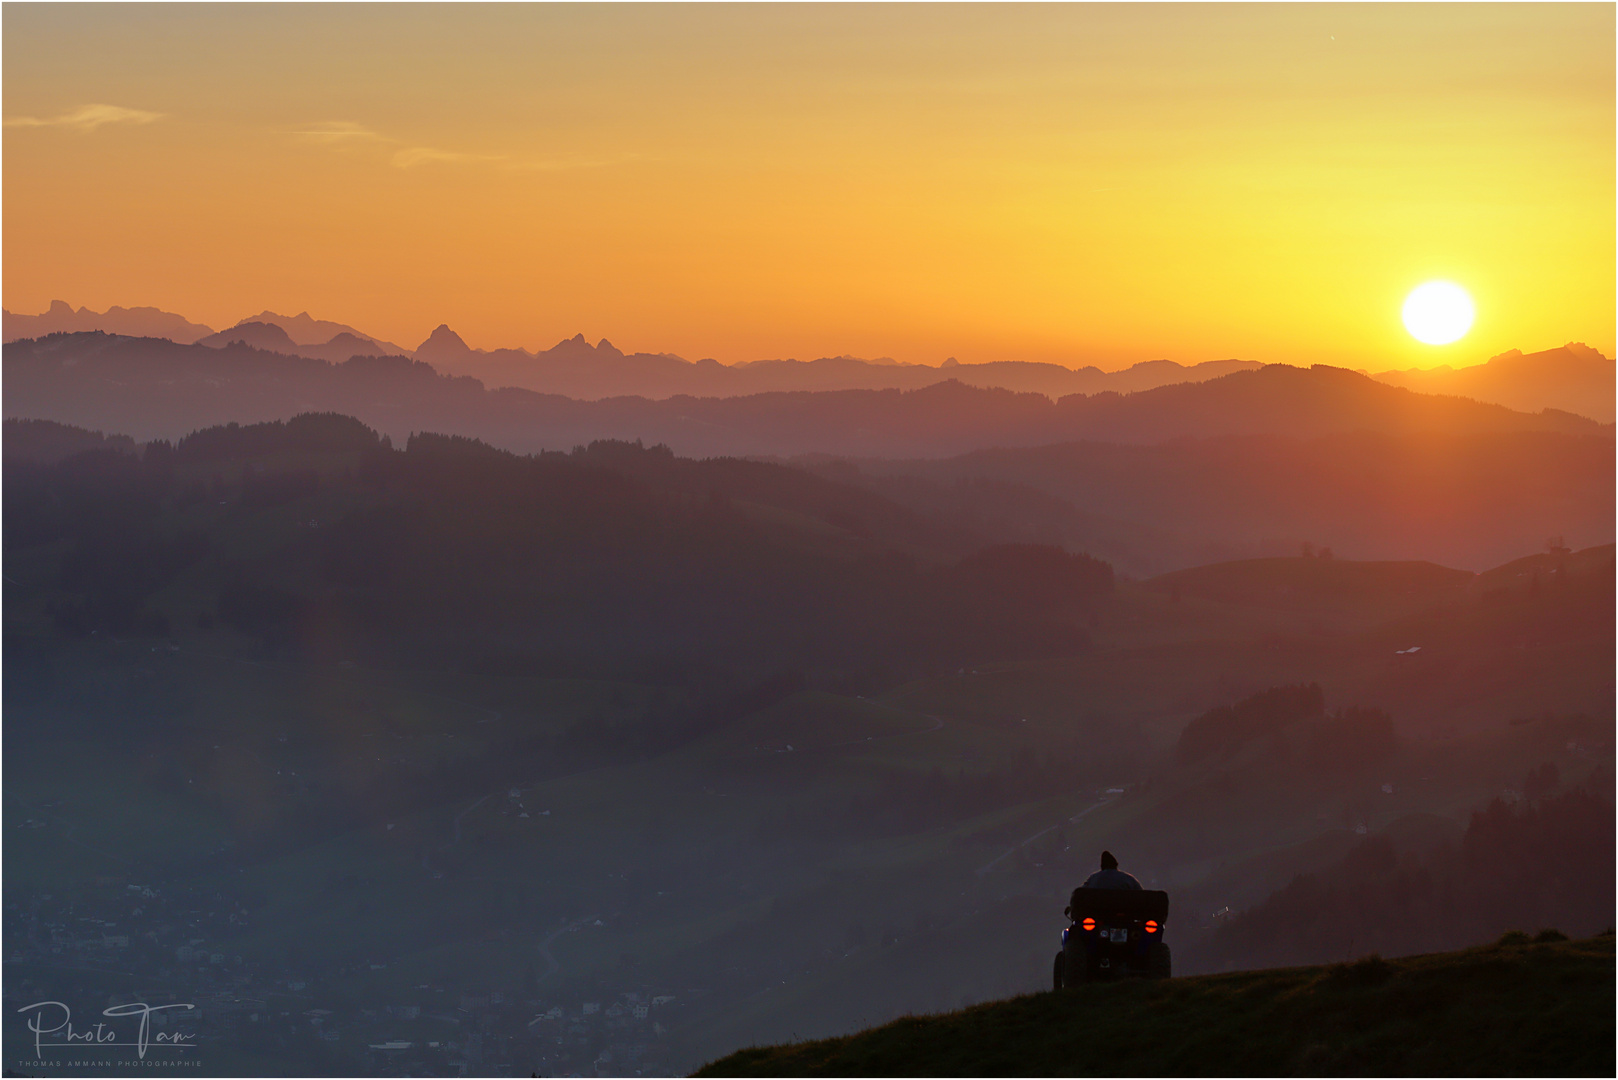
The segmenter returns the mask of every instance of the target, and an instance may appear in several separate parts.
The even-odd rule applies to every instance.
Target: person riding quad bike
[[[1171,977],[1171,952],[1164,938],[1168,913],[1168,897],[1164,891],[1144,890],[1133,876],[1122,872],[1111,852],[1103,852],[1100,871],[1090,876],[1081,887],[1074,890],[1065,912],[1071,923],[1062,933],[1062,950],[1056,954],[1053,969],[1053,988],[1058,990],[1086,982],[1132,975],[1159,978]]]
[[[1142,890],[1142,886],[1135,877],[1119,869],[1116,857],[1109,851],[1103,850],[1100,859],[1100,870],[1088,877],[1081,887],[1089,889],[1117,889]]]

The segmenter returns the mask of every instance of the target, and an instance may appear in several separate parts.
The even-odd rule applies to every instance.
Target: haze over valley
[[[1124,850],[1145,883],[1172,892],[1178,973],[1459,947],[1526,924],[1596,934],[1610,920],[1612,864],[1596,861],[1612,816],[1613,569],[1610,432],[1507,431],[1240,437],[1138,446],[1080,443],[922,461],[697,459],[623,440],[518,456],[464,436],[415,433],[395,443],[356,420],[329,413],[210,428],[147,443],[40,420],[6,420],[8,790],[14,887],[9,935],[26,944],[14,983],[31,992],[62,980],[85,995],[130,967],[214,1006],[195,1030],[225,1071],[444,1069],[458,1059],[572,1071],[615,1060],[655,1072],[683,1072],[745,1044],[817,1035],[1039,988],[1058,902],[1104,846]],[[1299,498],[1343,461],[1457,455],[1477,478],[1430,470],[1415,489],[1372,478],[1393,501],[1339,503],[1329,531],[1264,558],[1196,558],[1284,507],[1322,515]],[[1323,932],[1317,879],[1351,892],[1367,866],[1441,877],[1444,897],[1389,921],[1364,912]],[[1412,555],[1467,534],[1474,556],[1518,546],[1475,572]],[[1556,496],[1497,467],[1522,460],[1571,484]],[[1555,894],[1516,888],[1525,868],[1563,877]],[[1263,482],[1278,445],[1315,456]],[[250,1000],[322,1023],[252,1021]],[[1597,542],[1519,540],[1577,523]],[[1520,858],[1473,857],[1501,829]],[[1414,502],[1443,497],[1429,524],[1412,530]],[[1286,686],[1312,689],[1279,712],[1265,703]]]
[[[1617,13],[1612,5],[1079,5],[5,4],[3,21],[5,234],[0,386],[3,1044],[9,1075],[369,1076],[1602,1074],[1618,1066],[1614,962],[1618,472]]]

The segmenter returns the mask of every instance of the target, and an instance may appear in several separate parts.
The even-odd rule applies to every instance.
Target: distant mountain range
[[[222,348],[239,343],[264,351],[340,363],[357,356],[376,356],[399,355],[398,350],[387,343],[365,337],[349,329],[340,330],[328,340],[321,343],[298,343],[281,323],[261,317],[257,320],[239,324],[231,329],[204,337],[195,344],[212,348]],[[298,318],[307,318],[306,313]],[[291,322],[283,317],[275,317]]]
[[[305,411],[343,411],[398,439],[421,430],[474,436],[518,452],[563,448],[609,437],[665,444],[685,456],[818,454],[896,458],[945,456],[990,447],[1027,447],[1079,440],[1149,445],[1176,438],[1261,434],[1309,437],[1339,432],[1427,433],[1542,432],[1610,435],[1611,429],[1575,415],[1550,410],[1537,414],[1391,387],[1342,368],[1271,366],[1128,394],[1069,395],[1054,401],[1042,394],[974,387],[952,380],[915,390],[773,392],[731,397],[612,398],[586,401],[510,388],[490,390],[471,377],[442,374],[426,362],[398,357],[357,357],[338,363],[254,347],[243,338],[222,348],[86,332],[11,343],[5,350],[5,415],[128,433],[139,439],[172,438],[213,424],[281,419]],[[279,330],[259,323],[253,335],[277,337]]]
[[[604,338],[592,347],[581,334],[534,354],[519,349],[473,350],[449,327],[442,324],[415,352],[415,359],[427,361],[445,373],[472,376],[492,387],[515,387],[586,400],[632,395],[657,399],[676,396],[729,397],[771,392],[853,390],[918,389],[952,379],[973,386],[1042,394],[1050,398],[1104,392],[1129,393],[1180,382],[1197,382],[1264,365],[1252,361],[1222,360],[1186,366],[1167,360],[1144,362],[1122,371],[1104,372],[1094,366],[1075,370],[1057,364],[1010,361],[962,365],[952,358],[939,367],[866,360],[845,356],[804,361],[776,359],[724,365],[710,358],[692,363],[672,354],[624,353]]]
[[[179,438],[202,428],[327,412],[354,416],[400,445],[421,431],[470,437],[519,453],[564,450],[604,440],[665,444],[684,457],[780,457],[997,542],[1038,542],[1093,553],[1133,576],[1225,559],[1296,553],[1305,540],[1352,558],[1427,558],[1453,566],[1484,567],[1535,549],[1557,534],[1582,547],[1613,541],[1614,427],[1555,410],[1534,414],[1392,387],[1345,369],[1272,366],[1130,394],[1071,395],[1061,399],[947,382],[920,389],[771,393],[725,398],[622,398],[582,401],[511,388],[495,390],[402,357],[357,357],[338,364],[235,344],[220,348],[82,332],[11,344],[5,351],[3,400],[6,418],[50,421],[146,440]],[[89,436],[47,443],[53,457],[103,444]]]
[[[227,330],[215,332],[211,327],[153,307],[115,308],[99,313],[55,300],[43,315],[27,315],[3,311],[5,342],[54,334],[99,331],[123,336],[164,338],[181,344],[197,343],[216,348],[238,341],[269,350],[339,362],[356,355],[409,355],[410,350],[365,334],[345,324],[315,319],[306,312],[287,317],[267,310],[243,320]]]
[[[1218,360],[1186,366],[1167,360],[1143,362],[1117,372],[1014,360],[961,365],[952,358],[938,367],[841,356],[811,360],[773,359],[724,365],[710,358],[692,362],[669,353],[624,353],[604,338],[592,346],[581,334],[534,353],[521,349],[474,350],[447,325],[441,325],[413,351],[342,323],[264,311],[220,332],[152,308],[112,309],[102,315],[55,300],[47,313],[35,317],[5,312],[5,341],[90,330],[222,347],[238,340],[259,349],[339,363],[357,355],[414,357],[447,375],[474,377],[489,388],[519,388],[586,401],[628,396],[648,398],[745,396],[770,392],[918,389],[951,380],[970,386],[1041,394],[1052,399],[1109,392],[1128,394],[1168,385],[1204,381],[1264,366],[1256,361]],[[1616,418],[1614,362],[1580,342],[1527,355],[1514,350],[1475,367],[1389,371],[1371,375],[1378,381],[1418,391],[1459,396],[1529,412],[1552,408],[1610,423]]]
[[[312,318],[306,311],[294,316],[284,316],[267,310],[257,315],[241,320],[237,325],[238,329],[254,322],[280,327],[300,349],[318,347],[334,350],[349,344],[351,339],[360,343],[365,349],[364,355],[410,355],[410,351],[394,343],[366,334],[347,324]],[[336,362],[361,354],[351,352],[321,357]]]
[[[1494,357],[1484,364],[1457,369],[1449,367],[1384,372],[1375,376],[1380,381],[1422,392],[1463,396],[1529,411],[1552,407],[1612,423],[1615,418],[1615,361],[1582,343],[1572,342],[1560,348],[1527,354],[1515,349]]]
[[[140,337],[159,337],[189,345],[214,332],[209,326],[189,321],[182,316],[151,307],[126,308],[115,306],[100,314],[85,307],[75,309],[64,301],[54,300],[46,312],[38,315],[17,314],[0,308],[5,343],[24,338],[36,338],[51,334],[96,331]]]

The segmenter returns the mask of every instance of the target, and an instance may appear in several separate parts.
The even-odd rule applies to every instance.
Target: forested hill
[[[783,466],[724,459],[696,462],[632,443],[598,443],[569,452],[520,457],[462,437],[417,434],[399,450],[350,417],[309,414],[289,422],[206,429],[133,455],[102,449],[52,462],[68,435],[50,426],[8,424],[5,493],[10,614],[71,634],[164,635],[173,626],[222,624],[275,653],[313,658],[603,674],[676,668],[698,670],[898,668],[1083,652],[1088,638],[1077,622],[1089,603],[1112,590],[1110,565],[1049,546],[988,545],[871,493]]]
[[[704,1067],[698,1076],[1053,1076],[1610,1075],[1614,1068],[1614,951],[1612,934],[1572,943],[1551,931],[1534,939],[1515,933],[1494,946],[1392,960],[1370,957],[1354,963],[1098,985],[989,1003],[958,1012],[907,1018],[841,1038],[743,1050]]]

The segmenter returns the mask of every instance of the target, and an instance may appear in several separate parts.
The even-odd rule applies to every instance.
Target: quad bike
[[[1067,913],[1072,923],[1062,932],[1062,950],[1056,954],[1053,973],[1054,990],[1089,982],[1135,975],[1153,978],[1171,977],[1171,952],[1164,938],[1169,905],[1167,893],[1159,891],[1080,888],[1074,890]]]

